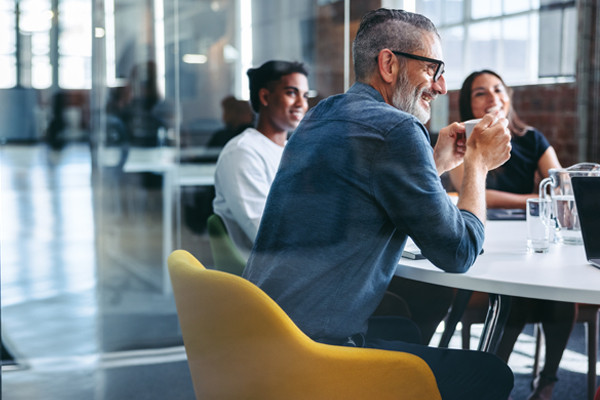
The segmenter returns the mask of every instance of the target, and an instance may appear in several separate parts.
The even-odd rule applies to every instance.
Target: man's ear
[[[267,107],[268,105],[268,97],[270,93],[268,89],[266,88],[261,88],[260,90],[259,88],[258,96],[260,103],[263,107]]]
[[[378,71],[380,76],[383,81],[389,84],[393,83],[397,75],[397,71],[398,65],[396,57],[392,51],[386,48],[381,50],[378,55],[377,59],[378,67]]]

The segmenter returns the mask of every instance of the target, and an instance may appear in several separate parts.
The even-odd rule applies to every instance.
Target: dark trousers
[[[365,347],[406,352],[417,355],[424,360],[432,370],[443,400],[507,400],[514,385],[514,377],[510,368],[495,355],[478,351],[455,349],[445,349],[420,345],[418,329],[414,323],[407,318],[397,317],[372,317],[369,323],[369,329],[362,345]]]

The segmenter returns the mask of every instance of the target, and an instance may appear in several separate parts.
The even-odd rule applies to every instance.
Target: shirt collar
[[[381,93],[371,86],[365,83],[361,82],[355,82],[349,89],[346,93],[355,94],[366,95],[373,98],[375,100],[381,102],[386,102],[381,94]]]

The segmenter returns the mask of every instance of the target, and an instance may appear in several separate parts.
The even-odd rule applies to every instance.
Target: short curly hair
[[[250,68],[247,72],[249,79],[250,101],[253,109],[257,114],[260,109],[259,91],[263,88],[268,88],[269,84],[277,81],[283,76],[295,73],[300,73],[308,77],[308,72],[303,63],[276,60],[272,60],[266,62],[257,68]]]

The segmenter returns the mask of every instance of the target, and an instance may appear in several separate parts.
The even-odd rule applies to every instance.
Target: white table
[[[587,262],[583,246],[552,244],[549,252],[544,254],[528,254],[526,248],[526,228],[525,221],[488,221],[486,225],[486,238],[484,244],[484,254],[480,255],[470,270],[463,274],[447,273],[435,267],[427,260],[412,260],[401,258],[395,275],[410,279],[460,289],[485,292],[493,294],[582,303],[600,304],[600,270]],[[504,303],[507,299],[500,296],[492,296],[479,350],[489,350],[492,338],[498,334],[495,330],[498,320],[503,318]]]
[[[126,173],[133,173],[148,172],[162,174],[162,183],[163,209],[162,213],[163,223],[162,263],[163,267],[163,293],[171,293],[171,287],[167,265],[167,259],[173,248],[173,195],[175,188],[183,186],[214,186],[214,174],[216,167],[216,163],[194,163],[180,164],[176,162],[178,149],[166,147],[158,148],[131,148],[127,159],[122,170]],[[195,155],[206,155],[204,149],[183,149],[180,154]],[[208,149],[207,152],[214,152],[214,149]]]

